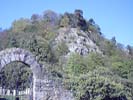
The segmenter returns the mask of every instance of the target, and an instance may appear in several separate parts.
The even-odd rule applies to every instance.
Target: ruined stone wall
[[[37,63],[37,62],[34,55],[28,51],[20,48],[9,48],[11,49],[7,49],[0,52],[0,71],[6,64],[10,64],[12,62],[16,61],[21,62],[29,66],[30,66],[31,70],[33,73],[33,100],[73,100],[73,97],[71,93],[65,90],[61,87],[59,86],[55,86],[53,81],[48,79],[48,77],[46,77],[42,79],[41,76],[42,72],[41,71],[41,65]]]

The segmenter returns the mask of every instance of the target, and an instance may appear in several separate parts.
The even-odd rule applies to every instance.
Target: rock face
[[[43,76],[45,76],[46,77],[42,79],[41,65],[37,63],[36,59],[35,59],[34,55],[33,55],[28,51],[18,48],[10,48],[12,49],[7,49],[0,52],[0,70],[7,64],[8,64],[15,61],[21,62],[29,66],[30,66],[31,70],[33,73],[33,95],[32,93],[33,97],[33,100],[74,100],[72,94],[69,92],[65,90],[61,87],[59,86],[55,86],[55,83],[51,80],[48,78],[47,74]]]
[[[62,29],[59,29],[59,33],[55,40],[55,43],[58,44],[62,42],[66,43],[67,47],[68,45],[69,53],[67,54],[72,53],[79,53],[81,55],[85,55],[89,53],[90,52],[97,52],[101,53],[101,52],[96,45],[89,37],[89,33],[85,32],[81,31],[83,30],[79,30],[76,28],[72,28],[68,29],[64,28],[60,28]]]

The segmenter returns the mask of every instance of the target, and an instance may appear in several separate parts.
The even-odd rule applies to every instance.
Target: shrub
[[[125,97],[129,99],[130,100],[131,100],[131,94],[130,89],[129,91],[126,87],[125,89],[124,83],[123,85],[120,81],[115,81],[118,79],[114,76],[113,78],[113,73],[109,72],[109,70],[103,67],[96,69],[92,72],[91,70],[89,73],[85,74],[81,74],[78,76],[72,76],[68,78],[65,82],[67,84],[66,86],[67,88],[72,90],[76,99],[79,100],[102,100],[107,97],[111,98],[118,97]]]

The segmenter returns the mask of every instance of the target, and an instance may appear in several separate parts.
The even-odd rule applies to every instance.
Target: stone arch
[[[41,69],[41,65],[37,63],[35,56],[30,52],[26,50],[19,48],[9,48],[11,49],[6,49],[0,52],[0,70],[6,65],[12,62],[17,61],[21,62],[29,66],[30,66],[30,68],[33,74],[33,100],[37,100],[36,93],[36,80],[39,79],[40,79]]]

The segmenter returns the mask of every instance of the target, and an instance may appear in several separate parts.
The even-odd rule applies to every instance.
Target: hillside
[[[103,33],[101,31],[100,26],[96,24],[94,20],[91,18],[88,20],[83,17],[83,11],[77,10],[73,13],[69,13],[67,12],[63,14],[58,14],[49,10],[44,12],[42,15],[37,14],[33,14],[30,19],[24,18],[20,18],[19,20],[15,20],[12,24],[11,28],[0,32],[0,51],[5,49],[14,47],[21,48],[31,51],[35,55],[38,62],[48,69],[43,71],[45,73],[49,73],[49,77],[53,80],[64,89],[72,92],[73,95],[76,100],[133,100],[133,47],[129,45],[126,47],[116,41],[115,36],[110,40],[105,38]],[[32,72],[25,66],[20,63],[15,62],[6,66],[0,73],[0,86],[4,88],[11,89],[9,88],[16,89],[16,81],[22,83],[18,85],[17,90],[23,90],[28,87],[30,87],[31,82],[28,78],[32,76]],[[8,76],[15,76],[19,78],[12,78]],[[12,73],[12,70],[17,70],[16,73]]]

